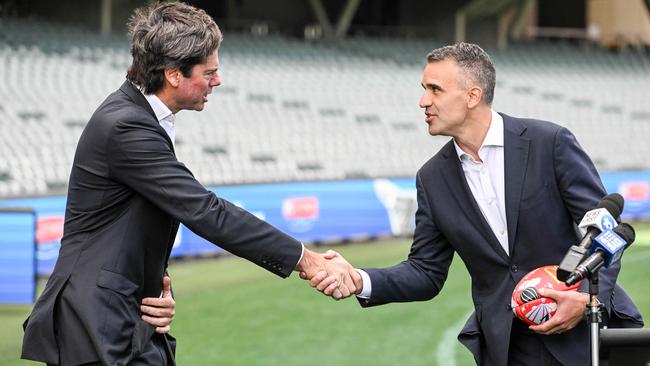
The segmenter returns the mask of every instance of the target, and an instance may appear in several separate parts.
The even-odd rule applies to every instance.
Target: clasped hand
[[[175,314],[175,301],[171,293],[171,279],[167,276],[163,276],[163,290],[161,296],[157,298],[149,297],[142,300],[141,310],[142,314],[142,320],[156,327],[155,332],[163,334],[168,333]]]
[[[539,325],[532,326],[528,327],[535,332],[543,335],[560,334],[564,333],[572,329],[583,320],[585,308],[589,300],[589,294],[573,291],[558,291],[544,288],[540,290],[540,295],[546,297],[550,298],[556,301],[558,306],[557,311],[554,316],[547,321]]]
[[[358,272],[337,252],[330,250],[323,254],[316,253],[305,249],[305,253],[301,262],[297,269],[300,273],[301,278],[309,281],[311,286],[326,295],[331,297],[335,300],[339,300],[361,292],[362,286],[362,279]]]

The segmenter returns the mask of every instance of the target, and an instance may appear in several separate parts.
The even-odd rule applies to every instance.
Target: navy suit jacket
[[[458,254],[471,276],[474,311],[458,339],[472,351],[477,363],[487,365],[506,365],[513,314],[509,308],[510,298],[515,285],[527,272],[540,266],[559,264],[570,245],[575,244],[579,238],[576,225],[586,212],[595,207],[606,193],[593,164],[567,129],[549,122],[503,116],[504,124],[505,202],[510,256],[504,250],[481,213],[468,185],[451,140],[418,171],[416,180],[418,206],[413,244],[407,260],[393,267],[382,269],[367,269],[372,285],[371,298],[359,300],[363,307],[389,303],[427,300],[437,295],[445,282],[454,253]],[[589,361],[588,326],[582,321],[576,328],[564,334],[543,337],[548,350],[563,364],[587,365]],[[635,306],[620,287],[614,285],[621,266],[617,264],[600,272],[600,300],[606,305],[607,311],[641,325],[643,320]]]
[[[140,305],[143,297],[158,297],[162,289],[162,279],[180,222],[202,237],[282,277],[287,277],[296,265],[303,250],[300,243],[244,210],[220,198],[203,187],[183,164],[177,160],[169,137],[159,124],[152,109],[142,94],[130,82],[125,82],[120,89],[110,95],[94,113],[79,140],[70,178],[62,243],[55,268],[25,325],[22,357],[54,364],[73,365],[98,361],[106,365],[125,365],[139,355],[151,338],[155,327],[141,320]]]

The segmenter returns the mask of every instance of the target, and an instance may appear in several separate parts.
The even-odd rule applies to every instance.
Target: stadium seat
[[[205,185],[284,181],[412,176],[448,139],[428,136],[418,104],[421,91],[419,84],[426,53],[441,44],[434,41],[357,37],[334,43],[309,42],[273,35],[262,37],[229,33],[220,50],[222,85],[214,90],[203,113],[181,112],[177,118],[177,155]],[[83,29],[35,19],[2,19],[0,29],[0,76],[5,83],[0,90],[0,197],[64,193],[77,140],[95,107],[121,84],[130,61],[128,43],[123,36],[103,37]],[[646,54],[630,52],[613,53],[599,49],[583,49],[562,43],[539,42],[516,44],[504,51],[489,50],[497,66],[498,83],[494,103],[495,109],[512,115],[548,119],[564,124],[575,133],[600,170],[650,169],[649,154],[650,117],[646,89],[650,82],[650,59]],[[613,143],[621,149],[620,154],[608,154]]]

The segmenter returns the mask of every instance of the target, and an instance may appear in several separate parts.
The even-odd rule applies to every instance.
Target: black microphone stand
[[[589,289],[590,301],[585,312],[587,318],[590,325],[591,357],[592,361],[591,366],[599,366],[600,328],[600,323],[602,322],[602,318],[601,314],[602,304],[598,301],[597,297],[599,290],[599,267],[593,271],[588,272],[587,276],[589,280]]]

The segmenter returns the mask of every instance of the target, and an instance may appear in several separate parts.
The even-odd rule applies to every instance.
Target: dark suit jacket
[[[125,82],[120,89],[109,96],[94,113],[79,140],[70,179],[62,244],[55,268],[25,325],[22,357],[57,364],[76,364],[99,360],[106,365],[124,365],[142,350],[155,329],[140,319],[139,305],[143,297],[158,297],[161,292],[163,275],[180,221],[194,232],[230,252],[244,258],[282,277],[288,277],[301,256],[301,244],[263,221],[206,190],[183,164],[176,159],[171,141],[159,124],[146,99],[131,83]]]
[[[371,299],[360,300],[363,307],[388,303],[427,300],[437,295],[444,284],[454,252],[462,259],[472,278],[472,296],[475,310],[458,339],[471,350],[478,364],[502,366],[507,364],[509,338],[514,315],[509,308],[510,298],[515,285],[530,270],[546,265],[559,264],[568,248],[579,240],[575,225],[587,211],[595,207],[606,193],[593,164],[567,129],[548,122],[514,118],[502,114],[504,122],[505,201],[510,255],[506,254],[484,218],[468,186],[452,141],[447,144],[418,171],[416,178],[418,206],[413,244],[407,260],[393,267],[367,270],[372,282]],[[573,330],[564,334],[544,337],[544,344],[558,360],[567,365],[587,365],[589,361],[588,326],[583,322]],[[643,324],[638,310],[620,287],[613,288],[620,268],[619,263],[600,272],[600,299],[611,313],[614,301],[614,312],[638,324]]]

